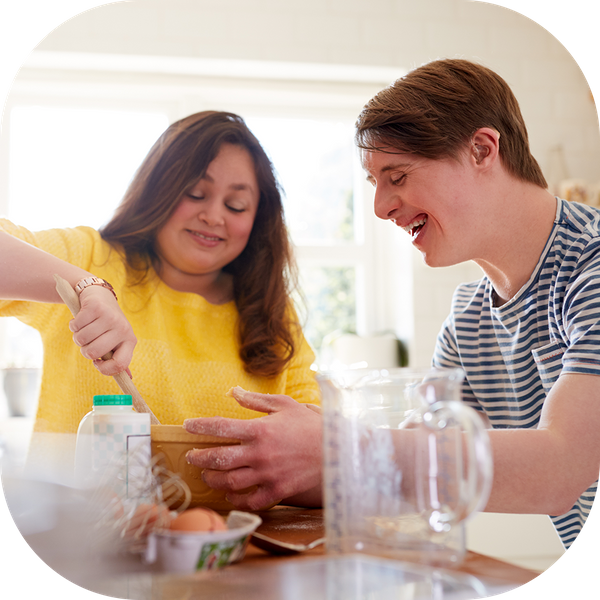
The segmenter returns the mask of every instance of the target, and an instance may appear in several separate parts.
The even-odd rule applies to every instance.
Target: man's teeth
[[[404,227],[403,226],[404,231],[410,234],[414,233],[414,230],[419,228],[423,226],[427,221],[427,216],[425,216],[418,220],[416,220],[412,222],[408,225]]]

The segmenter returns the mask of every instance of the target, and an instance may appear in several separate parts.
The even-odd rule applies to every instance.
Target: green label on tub
[[[236,559],[238,554],[244,551],[243,550],[248,537],[245,538],[227,541],[217,542],[210,544],[205,544],[202,549],[196,568],[198,570],[207,570],[219,568]]]

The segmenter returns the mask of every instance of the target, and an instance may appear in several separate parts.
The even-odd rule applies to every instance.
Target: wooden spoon
[[[126,394],[131,395],[134,409],[139,413],[148,413],[150,416],[151,424],[159,424],[158,420],[146,403],[126,372],[122,372],[113,376],[120,389]],[[79,297],[77,293],[66,280],[65,280],[55,273],[54,278],[56,282],[56,290],[73,315],[76,316],[80,309]],[[111,351],[102,356],[102,360],[109,360],[112,356],[113,352]]]

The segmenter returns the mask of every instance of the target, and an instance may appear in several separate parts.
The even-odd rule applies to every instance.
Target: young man
[[[486,275],[479,281],[459,286],[455,293],[450,314],[438,337],[433,363],[437,367],[462,367],[466,373],[462,398],[489,420],[494,462],[494,483],[486,511],[549,514],[567,549],[583,526],[595,496],[600,462],[600,210],[564,201],[551,196],[539,165],[530,153],[527,132],[517,101],[505,81],[489,69],[465,60],[438,60],[416,69],[372,98],[358,117],[356,139],[368,177],[375,187],[375,213],[405,229],[429,266],[448,266],[473,259]]]

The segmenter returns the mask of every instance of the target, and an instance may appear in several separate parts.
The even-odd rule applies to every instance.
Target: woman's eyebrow
[[[254,187],[250,184],[244,183],[233,183],[228,187],[236,191],[241,191],[248,190],[253,191]],[[206,173],[201,179],[209,182],[210,183],[214,183],[214,179]]]
[[[230,188],[236,190],[244,191],[245,190],[253,190],[253,186],[249,184],[243,183],[235,183],[230,185]]]

